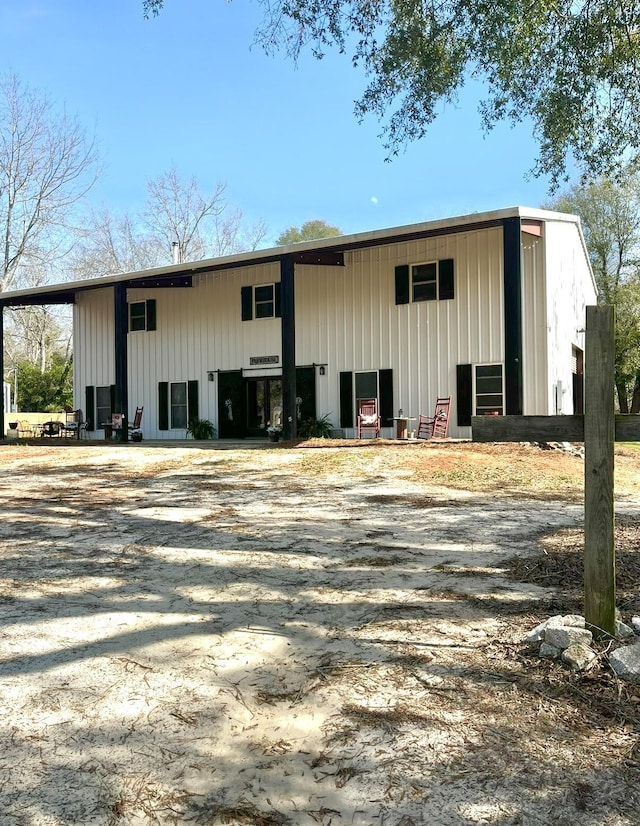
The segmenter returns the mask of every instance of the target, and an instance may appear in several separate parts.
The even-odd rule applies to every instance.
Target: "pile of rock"
[[[584,444],[580,443],[581,444],[566,442],[536,442],[532,443],[543,450],[554,450],[568,453],[581,459],[584,460],[585,452]]]
[[[578,615],[555,615],[527,633],[523,639],[526,644],[539,647],[539,653],[541,657],[559,658],[574,670],[585,670],[596,666],[599,656],[593,646],[593,637],[591,631],[586,628],[585,617]],[[640,617],[633,617],[630,627],[618,619],[616,623],[616,640],[622,644],[608,654],[608,662],[618,676],[630,682],[640,683]]]

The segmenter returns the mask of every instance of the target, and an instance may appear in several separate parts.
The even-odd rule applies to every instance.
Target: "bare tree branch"
[[[59,234],[70,226],[72,209],[96,181],[97,169],[95,147],[75,120],[66,114],[56,115],[47,97],[31,90],[13,74],[0,79],[0,218],[2,229],[0,292],[18,287],[39,262],[51,257],[60,244]]]

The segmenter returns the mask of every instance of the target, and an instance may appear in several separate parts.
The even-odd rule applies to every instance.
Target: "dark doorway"
[[[235,371],[221,371],[218,375],[219,379],[218,394],[218,406],[219,438],[244,438],[246,434],[246,404],[245,381],[241,370]]]
[[[574,414],[584,414],[584,356],[583,351],[579,348],[574,346],[572,349],[572,374],[573,410]]]
[[[282,426],[282,377],[272,378],[254,378],[246,380],[247,400],[247,435],[252,436],[266,436],[266,429],[268,424]]]

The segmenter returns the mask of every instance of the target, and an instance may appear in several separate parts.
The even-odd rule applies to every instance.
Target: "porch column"
[[[503,223],[503,256],[504,326],[505,411],[505,415],[523,415],[522,339],[523,335],[522,304],[521,218],[504,218]]]
[[[283,412],[283,435],[285,439],[295,439],[297,435],[296,396],[295,332],[295,302],[294,285],[295,265],[293,255],[289,254],[280,257],[281,305],[281,338],[282,360]]]
[[[124,416],[123,425],[120,436],[123,443],[128,440],[128,380],[127,357],[128,317],[127,292],[127,286],[125,282],[119,282],[114,285],[114,316],[115,350],[114,358],[115,370],[114,413],[122,412]]]

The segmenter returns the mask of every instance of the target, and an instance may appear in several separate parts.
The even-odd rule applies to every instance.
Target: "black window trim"
[[[396,267],[396,303],[422,303],[426,301],[441,301],[453,299],[455,295],[455,258],[443,258],[441,259],[433,259],[415,262],[408,265],[408,295],[399,300],[399,284],[404,276],[404,268]],[[435,298],[415,298],[415,292],[414,271],[419,267],[425,267],[435,265],[435,277],[433,281],[417,283],[433,283],[435,287]],[[449,283],[445,284],[445,277]]]
[[[487,395],[501,395],[502,399],[502,403],[500,406],[502,410],[501,416],[505,414],[505,367],[504,362],[491,361],[489,362],[474,363],[472,373],[473,389],[472,394],[474,415],[483,415],[478,413],[478,403],[477,374],[478,368],[496,367],[500,367],[500,376],[502,389],[500,393],[484,394]]]
[[[253,308],[253,316],[254,320],[272,319],[276,317],[276,295],[275,282],[254,285],[252,290]],[[256,294],[258,289],[271,288],[271,297],[270,299],[258,301]],[[270,315],[258,315],[258,306],[262,306],[271,304],[272,311]]]
[[[243,322],[248,321],[281,318],[281,282],[275,281],[252,285],[245,285],[241,287],[241,318]],[[256,290],[265,287],[271,287],[272,298],[271,299],[273,310],[272,314],[267,316],[258,316],[257,311],[256,296],[255,298]],[[262,304],[269,302],[258,302]]]
[[[144,299],[142,300],[132,301],[128,303],[128,332],[147,332],[156,330],[156,299]],[[137,320],[143,318],[143,326],[134,328],[133,325],[133,308],[142,306],[144,307],[144,312],[136,315]]]

